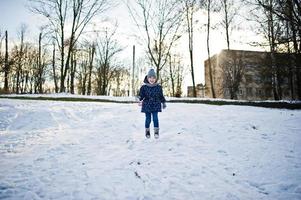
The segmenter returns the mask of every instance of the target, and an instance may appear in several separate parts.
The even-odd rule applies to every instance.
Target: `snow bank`
[[[200,98],[189,98],[185,97],[181,98],[170,97],[166,97],[167,101],[173,103],[198,103],[202,104],[225,105],[239,105],[254,106],[272,108],[300,109],[301,109],[301,101],[291,101],[285,100],[275,101],[271,100],[261,101],[234,100],[224,99]],[[28,99],[51,100],[61,100],[68,101],[72,100],[79,101],[92,101],[124,103],[134,103],[138,102],[139,98],[137,97],[125,97],[103,96],[94,96],[80,95],[76,95],[65,93],[59,93],[55,94],[26,94],[18,95],[14,94],[6,95],[0,95],[0,98],[5,98]]]

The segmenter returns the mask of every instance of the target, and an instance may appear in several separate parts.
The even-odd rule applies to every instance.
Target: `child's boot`
[[[146,138],[150,138],[150,129],[148,128],[145,129],[145,134]]]
[[[154,129],[154,136],[157,140],[159,137],[159,129],[160,128],[156,127]]]

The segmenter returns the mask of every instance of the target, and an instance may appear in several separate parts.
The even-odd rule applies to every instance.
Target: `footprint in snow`
[[[141,179],[141,176],[137,173],[139,172],[135,171],[135,176],[140,179]]]
[[[224,150],[218,150],[217,152],[225,156],[228,156],[228,153]]]
[[[291,159],[296,158],[294,156],[290,155],[285,155],[285,158],[287,158]]]
[[[129,139],[125,142],[129,145],[128,148],[128,149],[132,150],[134,146],[134,141]]]
[[[240,200],[237,196],[231,193],[227,193],[226,195],[226,199],[229,200]]]

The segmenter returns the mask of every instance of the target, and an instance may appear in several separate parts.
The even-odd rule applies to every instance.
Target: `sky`
[[[24,23],[28,26],[27,34],[32,38],[38,37],[38,27],[45,23],[44,18],[40,18],[36,15],[30,12],[28,8],[28,0],[0,0],[0,11],[1,15],[0,20],[0,30],[3,31],[8,30],[9,34],[9,39],[14,41],[17,37],[17,31],[21,24]],[[118,23],[117,36],[120,43],[124,48],[123,52],[119,54],[120,59],[129,65],[131,64],[132,54],[132,46],[136,44],[136,58],[144,57],[145,47],[138,44],[135,37],[133,37],[137,30],[125,4],[121,3],[105,13],[105,17],[109,18],[110,21]],[[195,15],[195,19],[200,23],[196,25],[194,36],[194,57],[195,75],[196,83],[205,83],[204,78],[204,61],[207,57],[206,42],[206,31],[204,28],[200,28],[206,21],[206,13],[201,10]],[[257,47],[252,47],[247,44],[248,42],[261,40],[261,38],[253,32],[251,27],[246,26],[246,24],[241,24],[247,30],[237,30],[232,32],[231,37],[231,49],[254,50],[262,50]],[[184,87],[192,84],[189,68],[188,39],[187,35],[183,35],[178,44],[180,50],[178,50],[183,56],[184,65],[188,68],[184,81]],[[212,55],[226,48],[226,40],[222,29],[211,31],[211,49]],[[104,15],[94,19],[95,23],[101,26]],[[213,14],[212,18],[213,22],[220,20],[220,16]]]

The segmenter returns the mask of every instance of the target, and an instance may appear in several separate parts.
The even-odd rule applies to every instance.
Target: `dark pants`
[[[159,112],[154,112],[152,113],[145,113],[146,118],[145,121],[145,128],[149,128],[150,127],[151,119],[151,115],[153,118],[153,123],[155,128],[159,128],[158,113]]]

